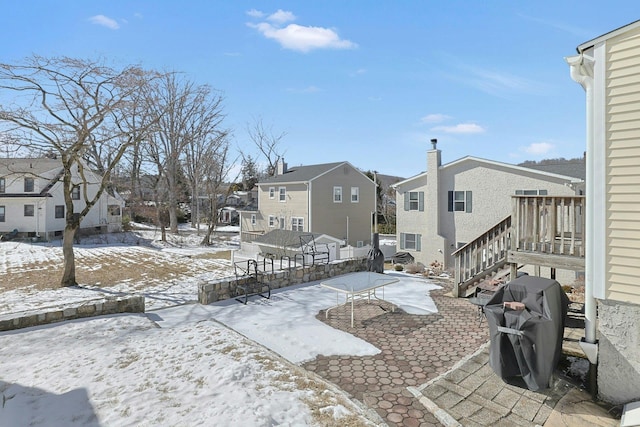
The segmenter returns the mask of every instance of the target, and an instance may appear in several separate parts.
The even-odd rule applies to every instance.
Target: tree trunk
[[[207,229],[207,231],[200,245],[207,246],[211,244],[210,239],[213,232],[215,228],[215,223],[209,222]]]
[[[75,257],[73,248],[74,238],[78,228],[67,225],[64,230],[63,237],[63,246],[64,268],[63,276],[60,285],[62,287],[75,286],[77,285],[75,271]]]

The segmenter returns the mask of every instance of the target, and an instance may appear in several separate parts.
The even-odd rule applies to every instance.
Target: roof
[[[330,171],[344,164],[348,164],[348,162],[344,161],[343,162],[339,162],[313,165],[289,167],[285,173],[281,175],[276,175],[258,183],[257,185],[291,182],[309,182]]]
[[[61,161],[57,159],[41,158],[0,158],[0,176],[4,176],[16,173],[19,174],[30,173],[36,175],[51,171],[62,167]]]
[[[558,175],[563,175],[584,180],[586,179],[586,165],[584,161],[578,162],[557,163],[551,164],[539,164],[522,166],[524,167]]]
[[[633,29],[640,27],[640,20],[638,20],[633,22],[606,33],[600,36],[583,43],[579,45],[576,49],[578,53],[582,53],[582,52],[598,43],[606,40]]]
[[[522,172],[532,172],[550,177],[564,179],[573,182],[580,181],[584,181],[586,174],[584,163],[582,165],[583,170],[580,172],[580,166],[576,164],[575,168],[562,168],[563,165],[536,165],[535,167],[521,166],[490,160],[480,158],[472,156],[467,156],[441,166],[441,168],[448,168],[466,162],[473,161],[490,165],[511,169]],[[427,176],[428,171],[416,175],[405,180],[392,185],[392,189],[400,186],[419,178]],[[548,171],[543,169],[549,167]],[[553,169],[551,166],[555,166]],[[575,175],[570,175],[570,173]]]

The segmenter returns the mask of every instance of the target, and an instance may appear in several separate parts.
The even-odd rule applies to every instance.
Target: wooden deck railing
[[[452,254],[455,260],[455,276],[454,295],[463,296],[468,286],[479,279],[480,277],[489,275],[503,267],[507,262],[507,256],[511,241],[510,233],[512,216],[509,216],[491,228],[474,240],[466,244],[457,250]]]
[[[452,254],[455,260],[455,283],[454,294],[465,297],[473,284],[499,270],[507,264],[545,266],[559,269],[584,270],[585,247],[583,241],[585,226],[585,196],[521,196],[512,196],[512,215],[494,226],[474,240],[460,248]]]
[[[552,196],[513,196],[513,228],[514,226],[512,249],[516,251],[534,252],[579,257],[584,257],[583,237],[585,228],[585,217],[584,213],[585,201],[585,196],[556,197]]]
[[[578,270],[584,270],[585,254],[584,236],[585,228],[585,196],[513,196],[513,227],[511,249],[509,255],[509,263],[529,264],[561,269]]]

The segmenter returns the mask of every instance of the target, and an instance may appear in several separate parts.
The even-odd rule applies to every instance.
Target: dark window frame
[[[55,210],[54,217],[57,219],[65,218],[65,206],[63,205],[56,205],[54,209]]]

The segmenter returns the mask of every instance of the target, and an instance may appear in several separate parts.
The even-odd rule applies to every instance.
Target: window
[[[286,200],[286,187],[279,187],[279,201],[281,202],[285,202]]]
[[[408,192],[404,193],[404,210],[407,211],[415,210],[416,211],[424,211],[424,192]]]
[[[275,227],[276,221],[277,221],[274,215],[269,215],[268,220],[269,227]]]
[[[292,219],[292,230],[295,231],[300,231],[300,232],[304,231],[304,218],[300,217],[295,217],[293,218]]]
[[[0,193],[5,193],[5,178],[0,178]]]
[[[35,212],[34,205],[30,204],[28,205],[24,205],[24,216],[27,217],[33,217]]]
[[[0,206],[0,222],[5,222],[5,214],[6,210],[5,206]]]
[[[334,203],[341,203],[342,201],[342,187],[336,186],[337,187],[333,187],[333,199]]]
[[[457,211],[471,213],[472,211],[472,191],[448,191],[448,211],[451,212]]]
[[[55,208],[55,218],[64,218],[65,205],[56,205]]]
[[[25,177],[24,182],[24,192],[33,192],[34,190],[34,178],[30,177]]]
[[[275,199],[275,187],[269,187],[269,199]]]
[[[359,201],[359,187],[351,187],[351,202],[354,203],[358,203]]]
[[[256,214],[251,214],[251,225],[256,225],[257,221],[256,216]]]
[[[72,187],[72,189],[71,196],[72,200],[80,200],[80,186],[78,185],[76,185]]]
[[[516,190],[515,193],[517,195],[547,195],[549,191],[545,190]]]
[[[121,214],[120,206],[118,205],[108,205],[107,207],[108,213],[109,215],[116,216],[120,216]]]
[[[400,248],[405,249],[419,251],[421,250],[421,234],[401,233],[400,236]]]

